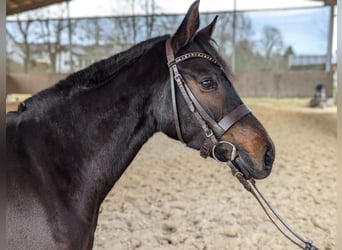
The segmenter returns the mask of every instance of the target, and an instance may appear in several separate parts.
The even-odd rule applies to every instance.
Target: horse
[[[215,157],[223,161],[230,159],[245,177],[259,179],[265,178],[270,174],[275,156],[274,145],[266,130],[249,109],[242,101],[230,80],[231,73],[227,65],[214,47],[212,36],[216,23],[217,17],[206,27],[199,29],[199,1],[195,1],[190,7],[181,23],[173,35],[164,35],[144,41],[127,50],[95,63],[82,70],[71,74],[51,87],[44,89],[18,105],[17,111],[6,113],[7,181],[7,249],[92,249],[100,206],[106,196],[129,165],[144,143],[156,132],[162,132],[172,139],[181,141],[189,147],[200,151],[203,157],[213,157],[213,150],[215,146]]]

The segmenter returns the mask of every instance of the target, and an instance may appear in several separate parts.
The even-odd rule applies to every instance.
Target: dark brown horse
[[[230,82],[228,68],[210,43],[216,19],[204,29],[197,31],[199,25],[198,0],[190,8],[179,28],[173,36],[162,36],[141,43],[126,51],[94,64],[83,70],[72,74],[52,87],[40,92],[20,105],[17,112],[7,113],[7,156],[8,160],[7,185],[7,239],[8,249],[45,249],[92,249],[100,204],[122,174],[145,142],[155,133],[160,131],[175,139],[181,138],[190,148],[201,149],[204,156],[209,156],[213,146],[220,145],[219,140],[231,143],[236,151],[233,158],[230,150],[223,147],[216,150],[216,157],[233,161],[235,166],[248,178],[264,178],[270,174],[274,157],[274,148],[271,140],[263,127],[243,103]]]

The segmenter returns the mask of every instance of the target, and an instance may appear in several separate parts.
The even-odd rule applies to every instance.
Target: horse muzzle
[[[262,159],[260,160],[254,159],[247,153],[241,150],[238,154],[238,156],[233,162],[233,163],[240,172],[243,173],[246,179],[254,178],[255,179],[263,179],[267,177],[271,172],[273,164],[275,157],[275,155],[273,147],[266,146],[264,150],[263,157],[259,157]]]
[[[213,158],[219,162],[226,164],[231,162],[235,168],[235,171],[241,172],[246,179],[252,179],[250,178],[258,179],[262,179],[267,177],[271,173],[272,167],[275,157],[275,151],[273,145],[265,146],[263,153],[262,152],[263,157],[256,157],[250,156],[250,154],[241,148],[236,146],[232,142],[226,141],[220,141],[219,143],[213,146],[212,153]]]

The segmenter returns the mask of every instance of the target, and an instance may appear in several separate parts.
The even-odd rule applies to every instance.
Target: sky
[[[102,16],[121,15],[132,15],[132,8],[127,8],[127,2],[132,2],[132,0],[124,1],[102,0],[72,0],[70,3],[70,12],[71,16],[76,17]],[[320,1],[300,0],[236,0],[236,10],[253,10],[281,8],[308,7],[317,6],[321,6],[324,4]],[[156,11],[157,13],[166,14],[174,14],[185,13],[189,7],[193,2],[193,0],[155,0],[158,7]],[[234,0],[201,0],[199,10],[203,12],[232,11],[234,8]],[[337,26],[335,21],[334,30],[334,35],[332,52],[337,51],[337,40],[336,36],[337,32]],[[134,8],[134,12],[137,14],[145,14],[144,10],[137,3]],[[303,49],[305,54],[305,46],[303,41]]]
[[[330,14],[329,9],[325,7],[326,8],[299,9],[295,9],[287,11],[277,10],[279,11],[264,11],[248,12],[250,17],[253,22],[253,29],[257,35],[263,35],[262,29],[266,26],[273,26],[280,30],[283,38],[285,47],[289,45],[294,45],[293,49],[295,53],[307,55],[314,54],[325,54],[327,50],[327,45],[328,31],[327,26]]]
[[[116,15],[146,14],[144,8],[139,4],[139,0],[135,0],[134,9],[131,4],[134,0],[70,0],[70,16],[78,18],[85,17],[111,16]],[[281,9],[285,8],[304,7],[320,6],[324,5],[321,1],[303,0],[236,0],[236,10],[242,10]],[[176,14],[185,13],[193,2],[193,0],[155,0],[157,6],[158,6],[155,12],[159,14]],[[234,9],[234,0],[201,0],[200,5],[200,12],[207,12],[230,11]],[[61,17],[58,5],[52,5],[48,8],[49,17]],[[337,40],[336,36],[337,26],[335,21],[334,29],[333,52],[337,50]],[[262,11],[257,23],[253,24],[256,29],[265,22],[262,19]],[[302,42],[304,51],[305,53],[305,44],[310,44],[310,40]],[[298,28],[297,36],[297,40],[301,33],[305,28],[301,29]],[[312,24],[316,22],[319,26],[319,20],[313,20]],[[292,31],[292,36],[296,36],[296,32]],[[15,16],[7,18],[10,19],[15,19]],[[277,15],[281,15],[281,10]],[[286,32],[286,26],[283,32]],[[66,17],[66,13],[64,13],[64,17]],[[301,18],[299,14],[297,18]],[[286,36],[290,38],[291,36]]]

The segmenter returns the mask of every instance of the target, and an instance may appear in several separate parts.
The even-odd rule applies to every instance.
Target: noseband
[[[236,123],[252,111],[244,104],[239,105],[232,111],[223,117],[220,121],[216,122],[205,110],[199,102],[180,73],[177,67],[177,63],[194,58],[199,58],[207,60],[219,67],[226,76],[226,74],[222,66],[211,56],[205,53],[199,52],[192,52],[184,54],[176,58],[174,57],[174,53],[171,44],[171,38],[166,40],[166,51],[167,61],[170,73],[173,114],[178,138],[183,143],[185,143],[182,135],[179,118],[177,105],[175,85],[175,81],[190,110],[196,118],[205,134],[206,139],[201,148],[200,151],[201,156],[205,158],[209,156],[214,146],[223,143],[218,140]],[[236,152],[234,144],[229,143],[233,148],[232,152]],[[236,154],[232,154],[230,160],[234,160]]]

